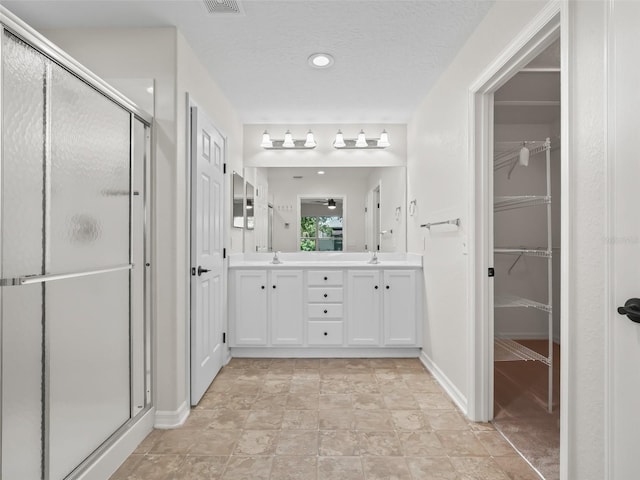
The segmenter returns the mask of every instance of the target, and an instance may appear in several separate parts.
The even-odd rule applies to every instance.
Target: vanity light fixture
[[[361,129],[356,139],[345,139],[341,131],[339,129],[333,145],[335,149],[383,149],[389,147],[390,145],[388,134],[385,129],[382,132],[379,139],[367,139],[364,131]]]
[[[294,138],[289,129],[288,128],[282,140],[275,139],[271,139],[270,135],[266,129],[262,136],[262,141],[260,145],[262,148],[270,150],[285,150],[289,149],[294,150],[308,150],[313,149],[318,145],[311,130],[309,130],[304,140]]]
[[[327,203],[328,207],[328,209],[332,209],[330,210],[336,209],[336,203],[334,199],[329,199]]]

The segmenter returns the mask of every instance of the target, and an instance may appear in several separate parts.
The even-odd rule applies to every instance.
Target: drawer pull
[[[390,288],[390,286],[388,285],[385,287],[388,291]]]
[[[264,290],[265,288],[264,284],[263,286],[262,284],[261,289]]]
[[[328,312],[328,310],[325,309],[324,312],[326,315]]]
[[[326,277],[325,275],[324,280],[327,281],[328,279],[327,275]]]
[[[326,292],[324,295],[324,298],[327,298],[328,296],[328,295]]]
[[[377,285],[373,288],[378,289],[379,287]]]
[[[324,332],[324,336],[327,336],[328,334],[328,332]]]
[[[276,285],[273,285],[272,288],[275,289],[276,289]]]

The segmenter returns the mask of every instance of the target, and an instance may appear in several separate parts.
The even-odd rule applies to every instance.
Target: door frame
[[[469,346],[468,415],[471,420],[487,422],[493,418],[493,344],[494,336],[493,297],[493,282],[487,277],[488,268],[493,266],[493,143],[494,129],[493,109],[494,93],[531,60],[562,35],[561,46],[561,143],[562,147],[561,164],[562,173],[561,184],[561,233],[563,254],[561,258],[561,349],[563,353],[561,391],[561,464],[566,464],[567,454],[567,389],[566,374],[568,370],[567,313],[569,307],[568,268],[569,224],[571,186],[568,177],[568,129],[567,120],[568,106],[566,61],[568,49],[566,38],[567,25],[561,2],[550,2],[518,35],[504,51],[490,64],[469,89],[469,119],[470,123],[469,150],[469,189],[471,196],[468,213],[472,226],[470,230],[469,273]]]
[[[191,344],[192,306],[191,278],[192,252],[193,211],[192,200],[192,165],[193,161],[192,154],[192,122],[191,111],[193,107],[201,109],[206,112],[193,98],[190,94],[186,92],[185,112],[186,126],[185,136],[186,140],[186,176],[185,180],[186,198],[186,230],[185,267],[184,277],[186,292],[186,306],[185,365],[185,385],[188,405],[191,406]],[[228,243],[230,215],[229,206],[230,185],[226,167],[228,158],[228,136],[215,124],[214,127],[223,139],[224,145],[223,163],[225,167],[223,177],[224,186],[222,212],[223,246]],[[223,289],[222,296],[224,300],[223,307],[223,331],[228,333],[228,303],[227,299],[228,291],[228,258],[223,258]],[[228,341],[223,344],[222,359],[222,366],[226,365],[230,359]]]

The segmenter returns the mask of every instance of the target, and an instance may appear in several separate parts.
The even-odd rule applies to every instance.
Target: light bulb
[[[338,130],[334,143],[334,147],[337,148],[344,148],[346,145],[344,141],[344,138],[342,133],[341,130]]]
[[[304,146],[306,148],[312,148],[316,146],[317,144],[314,138],[314,136],[311,130],[309,130],[307,134],[306,139]]]
[[[270,138],[270,136],[267,130],[265,130],[262,137],[261,147],[266,148],[271,148],[273,147],[273,143]]]
[[[355,145],[358,148],[364,148],[368,146],[368,144],[366,140],[365,134],[363,130],[362,129],[358,135]]]
[[[377,146],[380,147],[385,148],[390,146],[390,144],[388,138],[388,134],[385,128],[382,133],[381,132],[380,138],[377,143]]]
[[[285,134],[284,141],[282,146],[286,148],[294,148],[295,146],[291,132],[288,129]]]

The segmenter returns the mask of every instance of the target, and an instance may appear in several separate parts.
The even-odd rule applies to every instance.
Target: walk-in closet
[[[546,480],[559,479],[559,430],[560,254],[560,44],[556,41],[500,88],[494,95],[494,170],[493,181],[494,203],[494,261],[495,273],[494,296],[494,424]]]

